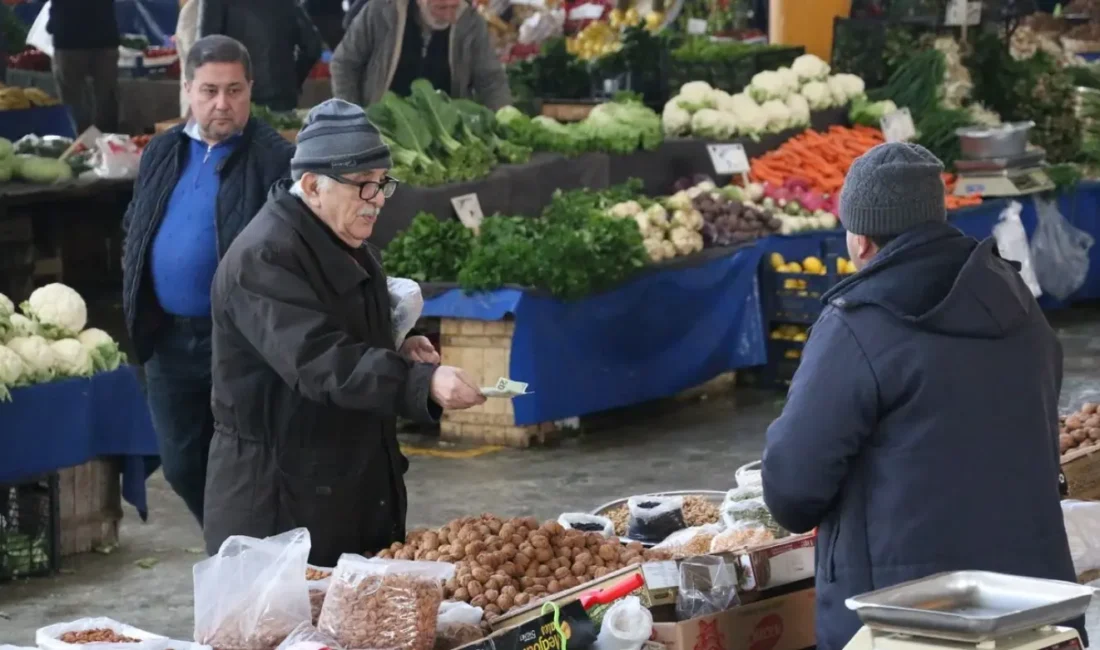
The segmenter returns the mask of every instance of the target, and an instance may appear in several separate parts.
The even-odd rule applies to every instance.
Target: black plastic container
[[[59,566],[60,526],[58,477],[56,473],[17,484],[0,485],[0,582],[20,578],[44,576],[53,574]]]

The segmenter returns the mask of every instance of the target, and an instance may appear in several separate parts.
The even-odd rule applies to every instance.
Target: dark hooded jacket
[[[992,238],[980,243],[946,224],[932,224],[909,231],[887,244],[865,269],[837,285],[822,298],[828,304],[812,330],[781,416],[769,427],[762,469],[765,502],[779,524],[796,533],[818,528],[816,567],[818,649],[841,650],[860,627],[858,617],[844,605],[845,598],[945,571],[973,569],[1068,581],[1076,581],[1061,513],[1059,492],[1058,403],[1062,374],[1062,352],[1058,340],[1014,266],[998,256]],[[1083,619],[1074,622],[1084,636]]]
[[[273,186],[268,202],[234,241],[220,263],[212,288],[212,409],[215,420],[206,491],[203,536],[212,555],[229,535],[265,537],[303,526],[311,532],[311,562],[332,567],[342,553],[376,552],[405,537],[406,493],[403,477],[408,465],[398,446],[395,416],[431,422],[442,413],[428,397],[434,366],[410,361],[395,351],[387,280],[374,250],[348,248],[297,198],[288,193],[289,180]]]

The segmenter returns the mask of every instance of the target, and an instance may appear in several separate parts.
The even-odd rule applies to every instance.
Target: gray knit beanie
[[[305,172],[325,174],[349,174],[378,169],[390,169],[392,165],[389,148],[382,140],[380,132],[369,120],[361,107],[339,99],[329,99],[311,109],[296,139],[297,148],[290,164],[292,179],[299,180]]]
[[[848,172],[841,192],[838,216],[845,229],[854,234],[869,236],[893,236],[926,222],[946,222],[945,191],[941,175],[944,170],[942,163],[928,150],[918,145],[898,142],[878,145],[855,160]]]

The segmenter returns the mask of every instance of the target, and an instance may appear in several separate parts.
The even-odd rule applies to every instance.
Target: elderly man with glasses
[[[289,180],[274,185],[266,204],[234,242],[220,264],[213,283],[213,410],[215,421],[206,488],[204,532],[207,549],[212,554],[229,535],[267,536],[303,526],[311,532],[311,562],[332,567],[341,553],[375,552],[404,537],[407,494],[403,478],[408,466],[396,439],[396,416],[434,422],[444,409],[465,409],[485,402],[480,390],[461,369],[438,365],[439,356],[426,338],[413,335],[398,346],[392,322],[390,293],[377,251],[366,244],[386,200],[397,189],[397,181],[389,176],[390,152],[361,108],[341,100],[330,100],[312,109],[298,137]]]

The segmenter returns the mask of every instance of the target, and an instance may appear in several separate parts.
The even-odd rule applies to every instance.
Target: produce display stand
[[[59,555],[64,557],[87,552],[99,548],[111,548],[119,543],[119,525],[122,515],[120,480],[121,474],[119,461],[112,458],[97,458],[77,466],[61,469],[58,473],[60,540]]]

